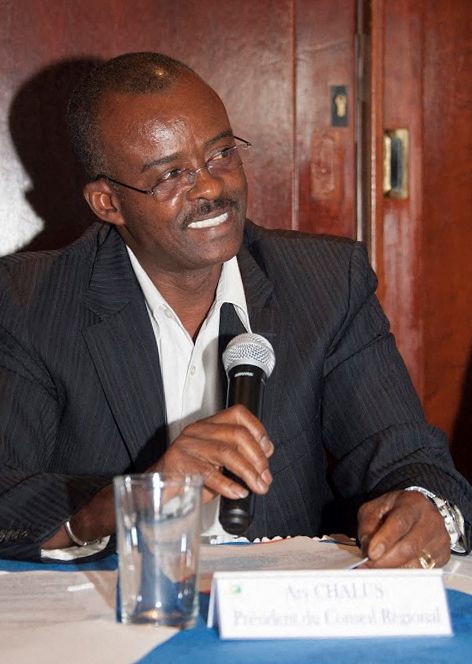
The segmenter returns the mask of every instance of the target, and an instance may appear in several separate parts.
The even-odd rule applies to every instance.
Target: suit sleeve
[[[361,244],[354,244],[350,264],[348,305],[341,326],[332,342],[325,364],[322,416],[324,444],[335,460],[332,482],[337,493],[345,499],[368,499],[386,492],[414,485],[422,486],[449,500],[460,508],[465,518],[466,536],[470,550],[472,513],[472,490],[469,483],[455,470],[444,435],[425,421],[422,408],[405,366],[399,354],[387,320],[375,296],[376,278],[369,266],[365,250]]]
[[[60,414],[60,406],[52,387],[52,382],[45,367],[13,337],[13,335],[2,326],[0,332],[0,557],[33,560],[40,560],[40,545],[54,533],[64,521],[76,512],[101,488],[110,482],[110,478],[56,474],[48,471],[53,453]]]

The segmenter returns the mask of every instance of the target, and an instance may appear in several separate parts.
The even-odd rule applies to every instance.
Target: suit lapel
[[[124,243],[113,228],[104,227],[99,237],[99,244],[86,298],[86,305],[95,315],[92,322],[84,328],[83,333],[107,400],[128,451],[137,471],[143,470],[165,451],[167,445],[165,401],[157,347],[143,296],[131,267]],[[276,387],[283,384],[287,360],[287,344],[289,324],[281,315],[271,282],[244,245],[237,256],[245,291],[250,323],[252,331],[267,338],[273,344],[276,360],[275,370],[266,385],[262,420],[270,435],[274,429],[282,391]],[[221,312],[219,350],[220,357],[229,340],[245,331],[232,305],[223,305]],[[226,377],[220,361],[223,388],[226,395]]]
[[[83,333],[107,400],[134,465],[134,471],[142,471],[165,451],[166,443],[166,423],[164,394],[157,347],[149,317],[142,294],[131,267],[124,243],[114,229],[105,229],[100,235],[101,243],[97,253],[86,299],[86,306],[96,314],[94,322],[84,328]]]
[[[238,256],[238,260],[245,291],[250,323],[252,331],[267,338],[273,346],[276,360],[274,371],[266,383],[263,405],[262,421],[270,437],[274,440],[277,429],[277,418],[282,409],[283,390],[281,386],[285,385],[288,357],[288,344],[290,323],[282,316],[273,285],[247,248],[243,246]],[[268,516],[268,503],[265,496],[255,496],[255,517],[245,536],[251,539],[267,531]]]
[[[246,247],[244,245],[238,255],[238,261],[244,287],[252,332],[263,336],[273,345],[276,361],[273,373],[266,383],[262,420],[270,435],[274,429],[280,401],[283,395],[279,385],[283,384],[283,377],[287,369],[287,347],[288,333],[290,325],[281,312],[272,283]]]

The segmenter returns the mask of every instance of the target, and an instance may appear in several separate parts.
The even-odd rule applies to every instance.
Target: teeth
[[[210,218],[199,221],[196,221],[189,224],[188,228],[195,229],[200,229],[212,227],[217,226],[223,223],[227,220],[228,216],[228,211],[222,214],[215,217]]]

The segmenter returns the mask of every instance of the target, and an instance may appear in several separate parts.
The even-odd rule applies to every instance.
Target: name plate
[[[442,580],[442,570],[406,570],[373,570],[218,572],[213,575],[208,618],[208,627],[217,626],[222,639],[266,639],[412,636],[429,635],[444,636],[452,633],[446,596]]]

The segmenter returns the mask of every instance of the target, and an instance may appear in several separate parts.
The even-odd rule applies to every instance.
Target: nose
[[[195,182],[187,194],[188,198],[192,200],[199,199],[206,199],[213,200],[221,196],[224,186],[223,179],[219,176],[212,175],[209,171],[206,166],[202,166],[194,171]]]

